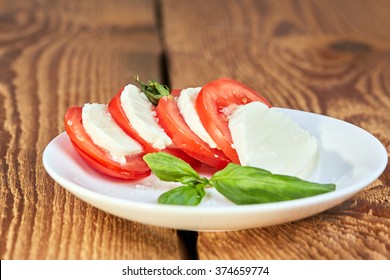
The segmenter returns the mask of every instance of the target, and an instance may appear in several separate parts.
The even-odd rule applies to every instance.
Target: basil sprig
[[[158,203],[162,204],[179,205],[191,205],[193,206],[198,205],[206,194],[204,189],[209,183],[207,178],[203,178],[186,162],[174,156],[164,152],[160,152],[158,153],[150,153],[144,156],[143,158],[157,177],[162,181],[175,182],[180,182],[182,185],[164,193],[158,198]]]
[[[158,103],[160,98],[164,97],[165,96],[170,96],[170,90],[168,86],[167,85],[163,85],[153,80],[151,80],[146,83],[141,82],[138,75],[135,74],[134,77],[135,81],[140,85],[140,89],[146,96],[151,103],[156,106]]]
[[[217,191],[233,202],[240,205],[247,204],[251,204],[264,203],[289,200],[313,196],[335,190],[335,184],[321,184],[305,181],[295,177],[284,175],[273,174],[263,169],[246,166],[242,166],[235,164],[230,164],[221,171],[216,172],[210,180],[210,184],[214,186]]]
[[[154,174],[162,181],[180,182],[182,185],[164,193],[158,199],[158,203],[162,204],[179,205],[189,205],[193,206],[198,205],[206,194],[205,188],[215,187],[216,190],[228,199],[238,205],[251,204],[256,204],[290,200],[322,194],[335,190],[335,184],[322,184],[305,181],[296,177],[274,174],[263,169],[230,163],[223,169],[217,172],[209,179],[202,177],[188,164],[182,160],[172,155],[162,152],[157,153],[151,153],[144,156],[144,160],[149,166]]]

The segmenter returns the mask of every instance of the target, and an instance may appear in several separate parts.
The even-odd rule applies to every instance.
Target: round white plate
[[[208,231],[229,230],[235,230],[269,226],[288,222],[311,216],[333,207],[350,198],[380,176],[387,164],[388,157],[385,148],[374,136],[362,129],[349,123],[321,115],[294,110],[277,108],[283,112],[289,115],[305,129],[318,139],[320,148],[318,163],[309,180],[321,183],[336,183],[336,190],[332,192],[307,198],[288,201],[263,204],[237,206],[226,199],[213,189],[207,189],[207,194],[200,205],[195,207],[189,206],[180,206],[160,205],[156,202],[159,195],[177,185],[160,181],[153,175],[139,181],[129,181],[117,180],[100,174],[88,166],[78,155],[73,148],[66,134],[62,133],[50,142],[43,153],[43,164],[50,176],[63,187],[84,201],[111,214],[133,221],[151,225],[186,230]]]

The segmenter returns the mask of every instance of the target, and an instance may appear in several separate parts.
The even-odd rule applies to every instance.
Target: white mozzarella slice
[[[197,113],[195,105],[196,99],[202,87],[198,87],[196,88],[191,88],[183,89],[181,92],[177,102],[180,112],[189,128],[202,140],[206,143],[212,148],[217,148],[217,146],[204,127]]]
[[[234,145],[242,165],[251,166],[262,168],[274,173],[300,177],[305,178],[310,174],[314,167],[317,159],[318,149],[318,141],[288,116],[280,112],[273,108],[269,108],[261,102],[253,102],[248,104],[238,107],[229,118],[229,127],[232,137]]]
[[[96,145],[108,151],[114,160],[122,164],[126,163],[126,156],[138,154],[142,152],[143,150],[140,144],[126,134],[113,120],[108,110],[108,106],[103,104],[84,104],[82,111],[82,121],[85,131]]]
[[[136,86],[129,84],[124,89],[121,94],[120,99],[121,105],[130,123],[141,137],[155,148],[161,150],[173,144],[172,141],[162,128],[159,126],[154,107],[148,100],[144,93],[141,92]]]

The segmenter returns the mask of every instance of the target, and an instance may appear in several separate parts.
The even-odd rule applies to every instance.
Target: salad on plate
[[[287,115],[273,107],[269,101],[254,90],[239,82],[228,78],[222,78],[207,83],[201,87],[170,90],[168,87],[152,80],[144,84],[135,75],[136,85],[128,84],[116,94],[108,104],[86,104],[82,107],[73,106],[68,109],[65,115],[65,126],[66,132],[74,148],[87,164],[99,172],[111,177],[134,181],[147,177],[153,172],[161,181],[178,182],[177,186],[158,197],[158,203],[176,205],[199,205],[209,188],[213,188],[229,200],[239,205],[264,203],[297,199],[326,193],[335,190],[335,184],[322,184],[306,180],[316,166],[319,148],[317,139]],[[207,167],[211,171],[210,176],[204,177],[196,170]]]

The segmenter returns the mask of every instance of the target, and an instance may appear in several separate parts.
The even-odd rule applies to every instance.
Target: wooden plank
[[[390,151],[390,101],[389,90],[390,78],[388,68],[390,61],[390,24],[388,17],[390,10],[390,1],[336,1],[256,1],[252,0],[236,1],[213,0],[207,1],[191,1],[169,0],[163,2],[163,24],[168,57],[170,79],[172,87],[179,88],[201,85],[210,80],[225,76],[239,80],[262,93],[276,106],[294,108],[328,115],[351,122],[373,133]],[[220,233],[200,233],[198,242],[199,258],[204,259],[249,259],[253,258],[278,259],[390,259],[390,203],[390,171],[388,166],[384,174],[361,193],[340,206],[320,215],[301,221],[263,229]]]
[[[131,80],[135,72],[142,76],[160,78],[160,62],[161,50],[153,0],[83,1],[0,1],[0,116],[1,162],[0,183],[0,255],[1,259],[175,259],[181,256],[176,231],[134,223],[107,214],[81,201],[53,182],[43,169],[41,157],[44,149],[51,139],[64,130],[62,117],[69,106],[92,102],[107,103],[118,90]]]

